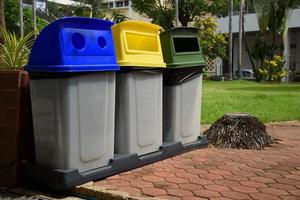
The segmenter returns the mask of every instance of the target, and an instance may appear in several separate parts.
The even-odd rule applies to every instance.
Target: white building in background
[[[289,25],[288,36],[287,43],[288,43],[287,47],[284,51],[284,56],[286,61],[287,67],[293,72],[290,76],[294,75],[294,77],[299,74],[300,79],[300,9],[295,9],[292,14]],[[252,14],[245,14],[245,29],[249,46],[249,47],[253,46],[256,36],[259,32],[258,21],[257,23],[256,13]],[[233,71],[235,72],[238,68],[238,43],[239,21],[239,16],[233,16]],[[221,32],[228,33],[229,25],[229,20],[227,16],[226,18],[222,18],[218,19],[218,31]],[[246,51],[244,43],[243,42],[242,61],[242,69],[252,69],[249,57]],[[223,65],[220,65],[221,69],[216,69],[216,75],[225,75],[228,73],[228,69],[226,63],[223,63]]]
[[[117,9],[123,14],[131,19],[136,20],[140,20],[149,22],[152,20],[148,18],[140,15],[137,13],[132,9],[130,0],[105,0],[103,1],[106,7],[110,9]],[[110,11],[108,9],[108,13],[105,14],[110,15]]]

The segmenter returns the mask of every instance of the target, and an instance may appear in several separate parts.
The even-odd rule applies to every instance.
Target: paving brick
[[[173,183],[179,184],[180,183],[189,183],[188,179],[176,177],[169,177],[165,179],[167,180],[166,181]]]
[[[247,181],[250,180],[246,177],[237,175],[224,175],[223,177],[228,180],[235,181]]]
[[[111,176],[105,179],[108,180],[117,180],[121,177],[118,175],[115,175]]]
[[[176,176],[182,178],[193,178],[198,177],[196,174],[188,173],[176,173]]]
[[[229,171],[223,170],[209,170],[208,169],[209,173],[219,175],[230,175],[233,174]]]
[[[291,185],[300,185],[300,180],[291,179],[285,178],[277,178],[279,179],[274,179],[279,183]]]
[[[270,178],[273,179],[278,178],[282,178],[282,176],[278,174],[270,173],[262,172],[264,173],[258,173],[256,174],[260,177]]]
[[[272,166],[272,169],[279,170],[288,171],[292,171],[296,169],[295,167],[286,166],[282,165],[275,165],[277,166]]]
[[[229,187],[219,185],[213,184],[215,185],[205,185],[204,188],[211,191],[220,192],[231,191]]]
[[[194,194],[199,197],[210,198],[215,197],[219,197],[221,196],[219,192],[210,191],[206,190],[196,190],[192,192],[194,193]]]
[[[217,180],[224,179],[221,175],[211,174],[199,174],[199,177],[206,179],[213,180]]]
[[[240,192],[230,191],[226,191],[228,192],[221,192],[221,194],[225,197],[227,197],[233,199],[251,199],[251,198],[248,194]]]
[[[296,196],[286,195],[288,196],[281,196],[279,197],[283,200],[299,200],[299,195],[298,197]]]
[[[293,174],[300,175],[300,169],[299,171],[297,170],[295,171],[289,171],[289,173]]]
[[[123,173],[118,176],[114,176],[94,184],[97,186],[111,190],[117,189],[131,193],[137,193],[140,191],[143,195],[169,199],[191,200],[194,199],[249,199],[249,198],[266,200],[271,199],[291,199],[289,200],[299,199],[300,183],[299,176],[300,178],[300,137],[299,132],[300,122],[296,122],[297,126],[292,130],[291,126],[268,125],[270,131],[276,138],[280,138],[279,144],[275,144],[262,151],[248,150],[221,149],[211,148],[196,150],[140,168]]]
[[[243,166],[239,168],[241,169],[241,170],[249,172],[256,172],[254,173],[259,172],[265,172],[261,169],[259,169],[247,166]]]
[[[230,187],[233,191],[247,193],[247,194],[251,193],[255,193],[259,192],[258,190],[252,187],[240,186],[233,186],[231,187]]]
[[[161,195],[163,196],[158,196],[156,197],[160,199],[158,200],[182,200],[180,199],[182,198],[173,196],[165,195]]]
[[[129,180],[127,181],[136,180],[141,180],[141,177],[137,175],[129,174],[121,174],[120,177],[121,180]]]
[[[272,169],[263,170],[266,171],[264,172],[270,173],[282,175],[288,175],[289,173],[289,172],[282,170]]]
[[[190,181],[188,182],[201,185],[210,185],[214,183],[212,182],[214,181],[205,179],[199,178],[193,178],[188,180]]]
[[[250,177],[251,180],[256,182],[265,183],[274,183],[276,182],[272,179],[263,177]]]
[[[201,174],[206,173],[207,175],[208,171],[207,170],[197,169],[187,169],[185,170],[187,173],[196,174]]]
[[[174,173],[184,173],[187,172],[183,169],[179,169],[175,168],[169,166],[169,167],[164,169],[165,172]]]
[[[112,179],[114,180],[107,180],[107,184],[110,184],[118,187],[122,187],[123,185],[123,187],[130,186],[130,182],[125,180],[118,180]]]
[[[240,185],[256,188],[263,188],[268,186],[266,184],[253,181],[244,181],[239,183],[242,184]]]
[[[142,192],[144,195],[153,196],[151,197],[165,195],[167,194],[166,190],[157,188],[142,188]]]
[[[228,187],[233,186],[240,186],[240,183],[238,182],[227,180],[215,180],[214,182],[219,185],[228,186]]]
[[[270,188],[260,188],[259,190],[264,193],[273,195],[278,196],[284,195],[288,195],[288,193],[286,191],[278,189]]]
[[[141,190],[137,188],[129,187],[119,187],[118,190],[126,192],[131,195],[137,195],[142,194]]]
[[[255,193],[253,194],[249,194],[253,199],[262,200],[280,200],[280,198],[273,195],[266,194],[262,193]]]
[[[291,194],[299,197],[300,200],[300,190],[289,190],[289,194],[290,192]]]
[[[150,187],[154,187],[152,183],[144,181],[138,180],[132,180],[131,182],[130,180],[130,184],[132,187],[141,188]]]
[[[100,181],[102,182],[96,182],[95,181],[94,186],[99,188],[106,189],[111,190],[109,189],[113,190],[117,190],[118,188],[119,187],[109,184],[105,183],[107,182]]]
[[[180,199],[185,200],[207,200],[207,198],[203,198],[192,196],[188,196],[190,197],[183,197]]]
[[[182,183],[184,184],[178,184],[179,188],[183,189],[192,190],[192,191],[195,190],[204,189],[204,187],[200,185],[196,184],[186,183]]]
[[[176,175],[168,172],[154,172],[154,174],[153,172],[154,176],[163,177],[165,178],[170,177],[176,177]]]
[[[142,179],[145,181],[154,183],[152,182],[160,182],[165,181],[165,178],[151,175],[145,175],[147,176],[143,176]]]
[[[254,172],[248,172],[240,170],[235,170],[231,172],[235,175],[237,175],[246,177],[250,177],[257,176]]]
[[[170,189],[179,188],[178,184],[172,183],[166,181],[164,182],[157,182],[153,183],[154,187],[164,189]]]
[[[167,189],[167,192],[169,195],[181,197],[188,196],[192,196],[193,194],[191,191],[183,189]]]
[[[300,175],[292,174],[288,175],[284,175],[285,178],[293,179],[298,180],[300,181]]]
[[[284,190],[293,190],[297,189],[295,186],[291,185],[276,183],[271,183],[266,185],[270,186],[268,187]]]

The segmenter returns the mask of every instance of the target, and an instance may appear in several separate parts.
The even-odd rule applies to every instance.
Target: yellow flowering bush
[[[284,67],[285,61],[282,56],[276,55],[275,55],[270,59],[266,59],[264,60],[262,65],[259,67],[258,71],[264,80],[272,81],[276,82],[280,82],[282,78],[286,76],[287,75],[287,71]]]
[[[201,18],[197,17],[194,21],[194,26],[198,28],[199,28],[200,42],[202,52],[205,58],[212,59],[212,60],[218,57],[225,58],[226,58],[227,54],[227,34],[219,33],[216,32],[217,24],[214,18],[213,17]]]

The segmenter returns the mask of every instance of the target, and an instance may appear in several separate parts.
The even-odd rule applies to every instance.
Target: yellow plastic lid
[[[113,34],[117,60],[118,64],[122,67],[161,67],[166,67],[163,58],[159,34],[162,27],[147,22],[137,21],[125,21],[120,23],[113,26],[112,29]]]

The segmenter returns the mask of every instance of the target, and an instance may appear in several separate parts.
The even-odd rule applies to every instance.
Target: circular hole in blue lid
[[[82,50],[85,46],[86,45],[84,36],[82,34],[78,33],[74,33],[72,36],[72,43],[75,48],[79,50]]]
[[[101,37],[99,37],[98,40],[98,44],[100,47],[101,48],[107,47],[106,46],[107,44],[105,38]]]

